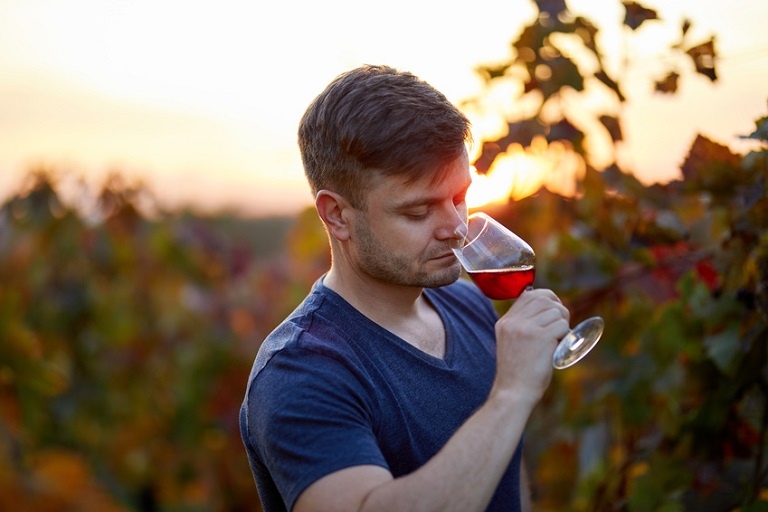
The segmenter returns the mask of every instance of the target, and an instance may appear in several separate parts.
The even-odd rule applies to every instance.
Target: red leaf
[[[715,291],[719,285],[719,274],[710,260],[699,260],[695,266],[696,274],[701,281],[708,287],[710,291]]]

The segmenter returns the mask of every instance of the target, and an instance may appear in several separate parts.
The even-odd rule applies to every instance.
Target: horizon
[[[36,0],[8,0],[0,8],[0,63],[5,71],[0,88],[0,200],[4,200],[34,166],[70,171],[97,187],[115,169],[129,182],[142,181],[168,208],[191,207],[206,210],[240,210],[249,215],[296,213],[312,203],[295,142],[296,127],[305,107],[337,74],[367,62],[382,63],[413,72],[433,85],[456,104],[482,93],[482,82],[473,67],[507,58],[511,41],[533,12],[527,0],[483,0],[469,12],[440,8],[431,0],[405,11],[410,4],[403,0],[376,14],[379,25],[327,18],[324,13],[344,9],[353,20],[367,21],[371,14],[352,0],[331,0],[327,6],[303,5],[302,16],[292,16],[297,6],[289,3],[256,8],[247,2],[231,0],[216,9],[174,2],[158,5],[148,0],[107,4],[93,0],[74,0],[65,5]],[[740,0],[729,3],[687,0],[668,5],[660,0],[642,2],[659,11],[661,20],[630,34],[618,33],[619,0],[570,0],[569,9],[600,24],[601,35],[617,50],[629,36],[638,55],[605,55],[617,70],[624,57],[638,58],[639,67],[625,70],[628,102],[621,107],[625,140],[618,146],[620,166],[646,184],[666,182],[680,177],[679,167],[698,133],[743,154],[751,146],[737,137],[752,132],[755,120],[767,114],[768,96],[768,39],[761,26],[768,13],[768,3]],[[695,73],[689,63],[681,64],[681,89],[675,96],[653,95],[651,79],[657,67],[656,52],[673,41],[683,18],[692,19],[692,42],[716,36],[718,81],[713,83]],[[548,178],[519,158],[515,168],[495,177],[488,193],[516,185],[534,191]],[[494,130],[493,121],[475,119],[481,138]]]

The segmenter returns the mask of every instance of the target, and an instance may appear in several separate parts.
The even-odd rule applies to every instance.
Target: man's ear
[[[345,241],[349,239],[351,230],[349,224],[349,214],[352,208],[348,201],[340,194],[327,190],[320,190],[317,194],[315,200],[316,209],[331,236],[340,241]]]

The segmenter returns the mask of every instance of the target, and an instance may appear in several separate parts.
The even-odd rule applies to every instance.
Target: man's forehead
[[[440,172],[438,176],[432,175],[423,176],[415,180],[408,180],[402,177],[398,177],[387,184],[380,183],[381,190],[385,190],[389,185],[389,192],[392,196],[392,202],[399,207],[437,202],[464,192],[468,189],[472,181],[468,166],[464,168],[457,166],[451,166],[450,170],[446,169]]]

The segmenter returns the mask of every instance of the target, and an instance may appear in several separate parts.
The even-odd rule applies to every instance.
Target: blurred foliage
[[[148,511],[259,510],[258,500],[238,431],[237,415],[251,363],[262,339],[293,309],[329,263],[326,237],[314,211],[307,210],[295,218],[251,220],[141,210],[149,192],[113,179],[104,184],[92,208],[63,201],[52,169],[36,169],[23,187],[0,207],[0,510],[137,510]],[[571,309],[573,322],[600,313],[607,323],[603,340],[584,361],[555,375],[551,388],[531,419],[526,445],[539,511],[768,511],[768,369],[766,351],[768,322],[768,118],[761,117],[748,138],[758,149],[744,156],[699,135],[682,164],[682,180],[647,187],[614,164],[599,171],[587,165],[575,197],[563,197],[543,189],[531,197],[487,210],[530,241],[539,256],[537,285],[554,288]],[[524,70],[523,96],[535,96],[540,103],[532,118],[510,121],[508,136],[486,143],[477,168],[483,171],[508,144],[528,145],[537,136],[566,143],[589,161],[583,140],[596,134],[583,132],[560,96],[595,86],[625,102],[621,81],[604,69],[593,23],[569,15],[564,0],[537,1],[541,15],[522,31],[510,64],[482,68],[489,82]],[[715,80],[714,44],[686,42],[689,21],[670,50],[691,59],[695,72]],[[659,18],[653,10],[625,1],[627,33],[631,34]],[[621,142],[620,110],[596,113],[597,126],[613,145]],[[684,69],[674,68],[661,78],[659,92],[673,95]],[[586,53],[561,53],[556,33],[583,42]],[[592,54],[590,72],[576,57]]]
[[[482,142],[481,152],[474,164],[479,173],[488,173],[495,160],[513,144],[529,147],[535,138],[543,138],[546,142],[563,144],[590,161],[590,148],[598,144],[611,146],[623,140],[620,115],[622,104],[628,100],[620,75],[625,74],[632,62],[625,58],[620,66],[608,66],[600,43],[602,35],[597,25],[583,16],[575,16],[569,11],[565,0],[534,0],[539,15],[511,42],[512,56],[505,61],[478,66],[477,71],[488,87],[512,81],[518,83],[520,94],[512,99],[513,104],[526,105],[525,115],[506,120],[507,133],[497,139]],[[679,40],[670,42],[656,64],[665,66],[658,76],[653,77],[655,92],[673,95],[678,89],[680,78],[687,68],[684,63],[692,64],[696,73],[705,76],[712,82],[717,81],[716,64],[717,54],[714,36],[703,42],[689,41],[692,21],[685,19],[681,27]],[[659,19],[656,11],[626,0],[622,2],[625,14],[623,24],[629,45],[642,27]],[[483,101],[488,95],[466,100],[463,105],[483,110]],[[595,102],[596,97],[614,100]]]
[[[138,213],[139,196],[147,192],[112,179],[103,186],[95,212],[85,215],[63,202],[56,190],[55,172],[41,168],[29,174],[28,184],[0,208],[0,510],[257,510],[258,500],[238,431],[238,410],[252,359],[263,337],[279,322],[318,274],[322,255],[314,267],[284,257],[285,234],[297,224],[295,219],[243,220],[162,214],[149,218]]]
[[[564,0],[537,0],[539,14],[512,43],[513,54],[508,61],[478,68],[490,88],[502,80],[523,82],[509,101],[535,105],[520,117],[508,120],[508,132],[495,140],[485,141],[475,166],[483,174],[510,145],[530,146],[537,136],[566,146],[583,160],[585,172],[578,180],[576,197],[566,198],[542,189],[535,196],[486,209],[530,242],[538,252],[537,286],[554,288],[571,310],[574,323],[596,313],[606,318],[606,331],[598,347],[578,365],[556,373],[551,388],[533,416],[527,437],[529,461],[534,468],[534,488],[541,511],[768,511],[768,347],[768,117],[757,119],[755,132],[741,138],[754,140],[756,150],[741,156],[700,134],[693,142],[681,168],[682,180],[646,187],[614,162],[599,171],[592,166],[587,140],[598,137],[614,147],[621,143],[621,104],[627,100],[622,81],[605,66],[597,27],[585,18],[571,15]],[[679,40],[669,44],[666,62],[690,61],[693,73],[717,80],[715,38],[702,42],[688,42],[691,21],[684,21]],[[624,0],[626,45],[642,27],[659,19],[655,10]],[[656,92],[674,95],[685,67],[674,65],[654,83]],[[603,112],[573,106],[586,104],[594,91],[614,99]]]
[[[597,313],[606,319],[606,334],[592,353],[575,366],[555,374],[553,384],[532,419],[528,436],[529,462],[536,468],[534,480],[542,511],[756,511],[768,506],[768,345],[768,152],[764,149],[740,158],[713,142],[699,136],[683,164],[685,180],[647,187],[613,167],[600,172],[588,170],[578,199],[559,197],[542,189],[537,195],[489,211],[538,247],[537,286],[555,289],[571,310],[573,323]]]

